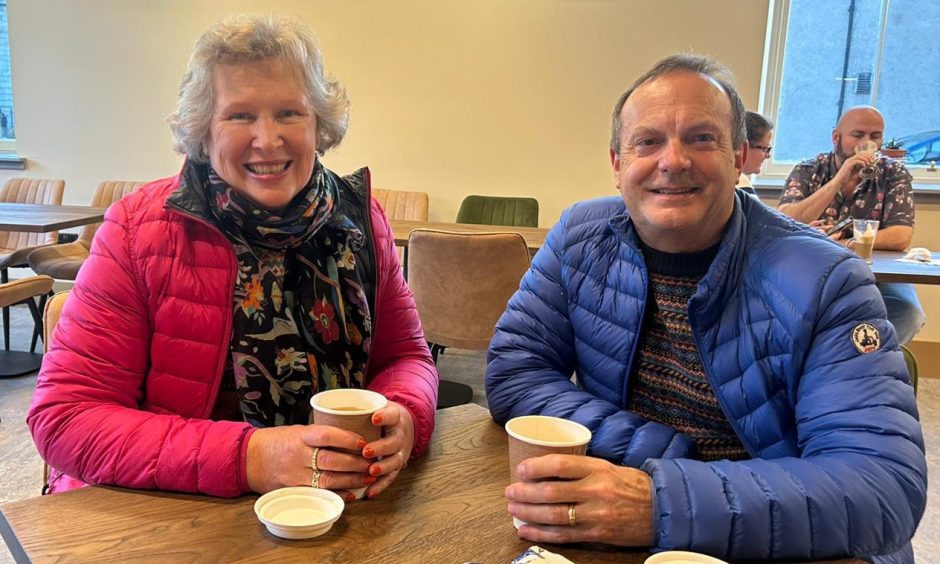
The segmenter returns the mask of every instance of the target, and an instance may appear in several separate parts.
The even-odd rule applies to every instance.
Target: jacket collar
[[[745,248],[748,210],[755,205],[762,205],[744,192],[737,188],[734,195],[734,207],[719,245],[719,249],[708,271],[699,283],[698,288],[690,303],[690,315],[695,315],[697,322],[709,325],[721,314],[721,310],[738,284],[741,274]],[[641,268],[645,275],[646,269],[639,243],[639,237],[628,211],[624,208],[622,212],[612,217],[608,223],[610,228],[627,246],[626,258]]]

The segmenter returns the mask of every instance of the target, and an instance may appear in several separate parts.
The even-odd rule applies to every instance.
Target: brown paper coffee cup
[[[516,468],[525,459],[552,454],[561,454],[584,455],[591,438],[590,430],[576,422],[549,416],[521,416],[507,422],[505,428],[509,436],[509,449],[510,483],[517,483]]]
[[[337,389],[320,392],[313,396],[310,401],[312,408],[312,423],[337,427],[353,432],[361,436],[369,443],[381,438],[382,433],[382,427],[372,423],[372,414],[387,404],[387,399],[379,393],[367,390],[350,388],[348,389]],[[366,487],[350,490],[359,500],[365,495]],[[350,451],[356,454],[362,454],[357,451]]]

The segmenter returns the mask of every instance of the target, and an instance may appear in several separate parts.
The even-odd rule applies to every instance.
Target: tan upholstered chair
[[[69,291],[64,291],[56,294],[46,303],[42,319],[44,333],[43,334],[44,352],[47,352],[53,331],[61,314],[62,308],[69,295]],[[43,494],[46,494],[46,487],[48,484],[49,466],[44,463],[43,468]]]
[[[101,223],[85,225],[76,241],[63,244],[44,247],[29,254],[28,259],[28,264],[35,272],[59,279],[74,280],[80,268],[88,256],[92,240]],[[91,203],[92,207],[108,207],[126,195],[136,190],[145,183],[141,182],[116,181],[108,181],[100,183],[96,190]]]
[[[401,220],[428,221],[428,214],[429,198],[427,193],[419,192],[379,189],[373,189],[372,195],[380,204],[390,220]],[[403,247],[398,247],[399,260],[404,269],[405,261],[405,252]]]
[[[426,229],[415,229],[409,236],[409,285],[412,289],[426,338],[431,345],[435,361],[442,346],[473,350],[486,350],[493,335],[496,322],[505,310],[509,299],[518,288],[522,277],[529,267],[529,252],[524,238],[516,233],[456,233]],[[467,403],[472,398],[472,391],[463,385],[442,381],[439,396],[438,408]]]
[[[40,308],[44,306],[48,294],[51,290],[54,280],[47,276],[34,276],[0,284],[0,307],[4,308],[23,303],[28,305],[35,324],[35,328],[30,352],[34,351],[37,338],[42,326],[42,320],[40,314]],[[4,322],[4,333],[8,334],[8,317]],[[36,296],[40,298],[40,304],[38,308],[35,301]]]
[[[419,192],[378,189],[373,189],[372,194],[385,211],[387,216],[391,219],[427,221],[428,217],[429,198],[427,193]]]
[[[60,179],[43,179],[14,177],[8,180],[0,191],[0,201],[10,203],[61,205],[64,191],[65,181]],[[56,242],[58,235],[56,231],[45,233],[37,233],[6,231],[0,231],[0,284],[9,282],[8,268],[27,266],[27,258],[30,252],[41,246],[50,245]],[[9,307],[2,307],[2,318],[4,329],[4,348],[9,351]]]

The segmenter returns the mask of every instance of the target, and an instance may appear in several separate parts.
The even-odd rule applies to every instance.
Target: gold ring
[[[319,488],[319,480],[321,476],[321,471],[317,469],[313,471],[313,476],[311,482],[311,486],[314,488]]]
[[[400,460],[400,466],[399,470],[400,470],[404,469],[407,464],[402,450],[398,450],[396,454],[397,454]]]
[[[319,447],[314,447],[312,452],[311,461],[311,466],[314,471],[320,470],[317,464],[317,458],[319,450],[320,450]]]
[[[575,504],[568,504],[568,524],[572,527],[576,526],[576,521]]]

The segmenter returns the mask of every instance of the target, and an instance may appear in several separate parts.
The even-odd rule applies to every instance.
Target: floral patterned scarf
[[[372,319],[354,254],[363,246],[364,233],[334,207],[339,194],[338,186],[318,161],[308,184],[289,204],[282,214],[264,210],[226,184],[210,166],[197,165],[213,219],[234,246],[239,266],[235,288],[230,365],[242,414],[248,422],[259,427],[309,423],[310,397],[319,390],[362,386],[371,344]]]

